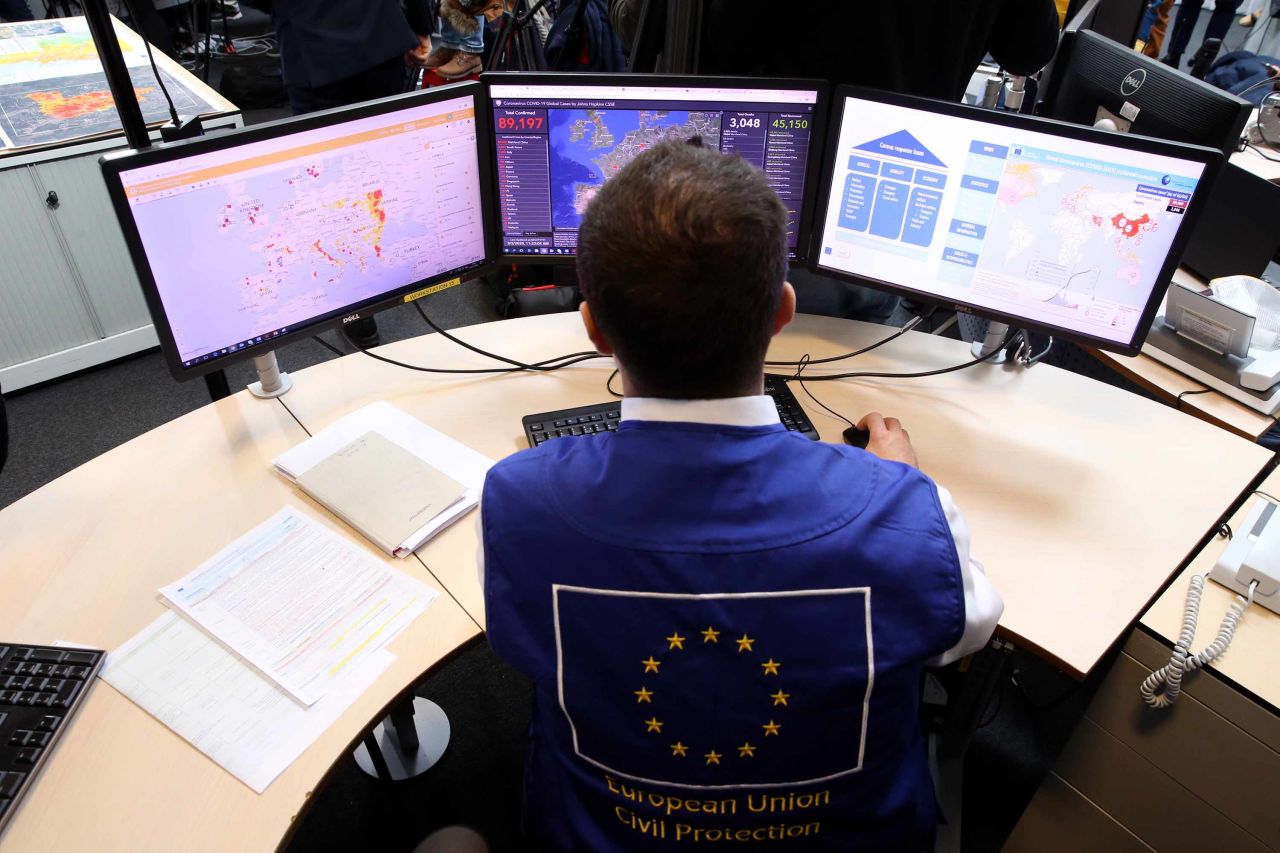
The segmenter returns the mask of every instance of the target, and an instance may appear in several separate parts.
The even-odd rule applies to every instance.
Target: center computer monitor
[[[663,139],[701,136],[706,146],[739,155],[762,171],[789,211],[789,256],[799,261],[808,242],[818,168],[825,113],[827,85],[823,81],[664,76],[660,75],[484,74],[491,101],[501,260],[511,262],[573,258],[576,254],[577,234],[583,212],[600,187],[641,151]]]
[[[178,379],[191,378],[273,348],[291,337],[304,336],[418,295],[421,290],[486,266],[490,260],[488,167],[484,92],[479,83],[464,83],[103,159],[104,175],[171,372]]]
[[[832,139],[822,177],[829,194],[820,208],[811,266],[818,272],[859,282],[1113,351],[1131,353],[1139,350],[1180,256],[1189,231],[1223,158],[1215,150],[1116,134],[1012,114],[843,87],[834,95]]]

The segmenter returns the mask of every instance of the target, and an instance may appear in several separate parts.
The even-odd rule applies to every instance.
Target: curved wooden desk
[[[808,383],[821,401],[854,420],[871,409],[898,416],[910,431],[924,470],[952,491],[973,528],[974,549],[1007,602],[1000,631],[1080,678],[1129,627],[1230,504],[1272,458],[1265,449],[1162,405],[1047,365],[1021,368],[982,365],[939,377]],[[480,379],[423,374],[353,355],[294,373],[295,387],[282,401],[312,433],[365,404],[384,399],[497,460],[525,446],[519,418],[527,414],[608,400],[605,384],[613,363],[602,359],[545,375],[513,374]],[[513,358],[533,361],[591,348],[575,313],[472,326],[457,333],[467,342]],[[889,334],[883,325],[802,315],[774,342],[771,359],[820,358],[857,349]],[[920,333],[912,333],[850,362],[812,369],[812,373],[852,371],[916,372],[951,366],[970,359],[966,344]],[[464,521],[429,543],[418,553],[468,612],[483,625],[483,601],[475,570],[475,527]],[[413,364],[434,367],[492,367],[494,362],[464,350],[435,334],[382,347],[378,353]],[[795,392],[825,440],[840,441],[845,424],[822,411],[797,388]]]
[[[902,417],[911,431],[925,469],[954,492],[974,528],[975,548],[1007,601],[1001,630],[1078,676],[1088,671],[1145,607],[1202,535],[1271,458],[1263,449],[1170,409],[1042,364],[1029,371],[986,366],[930,379],[845,381],[810,385],[822,401],[853,418],[873,408]],[[426,375],[354,355],[294,373],[296,387],[279,401],[262,401],[241,393],[174,421],[88,463],[0,512],[0,622],[4,637],[39,642],[66,640],[114,649],[162,612],[155,592],[288,502],[337,529],[339,524],[271,471],[271,458],[318,430],[361,405],[384,399],[496,459],[522,449],[521,415],[602,400],[611,364],[603,359],[549,374],[482,377]],[[394,561],[395,566],[447,590],[391,647],[397,663],[260,797],[105,684],[98,685],[0,840],[0,851],[270,849],[285,839],[308,794],[390,702],[442,658],[480,632],[484,607],[475,569],[473,524],[466,518],[421,550],[419,560]],[[589,348],[576,315],[566,314],[469,327],[461,337],[509,356],[531,360]],[[884,326],[802,316],[774,345],[773,357],[825,356],[858,348],[887,334]],[[963,344],[912,333],[839,369],[917,371],[967,361]],[[378,352],[428,367],[489,367],[493,363],[432,335],[383,347]],[[841,424],[799,393],[824,438],[839,440]]]
[[[113,650],[163,612],[156,588],[178,577],[287,503],[335,527],[339,525],[272,472],[271,459],[307,437],[283,406],[241,393],[164,425],[88,463],[0,512],[0,637],[42,643],[66,640]],[[96,684],[50,761],[0,837],[0,851],[258,851],[274,849],[290,832],[293,820],[332,765],[399,694],[444,657],[479,634],[479,626],[445,593],[389,646],[397,660],[360,699],[260,796],[103,682]],[[440,587],[417,559],[387,561],[424,581]]]

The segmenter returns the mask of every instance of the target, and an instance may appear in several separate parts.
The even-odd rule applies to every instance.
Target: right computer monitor
[[[1248,102],[1091,31],[1065,33],[1053,66],[1053,79],[1049,84],[1051,91],[1041,112],[1050,117],[1078,124],[1093,125],[1104,119],[1117,130],[1216,148],[1228,156],[1236,151],[1252,107]]]
[[[811,265],[815,271],[871,285],[1117,352],[1137,352],[1147,333],[1205,193],[1222,161],[1215,150],[1104,132],[1046,120],[847,87],[836,90],[823,181],[829,192],[819,209]]]

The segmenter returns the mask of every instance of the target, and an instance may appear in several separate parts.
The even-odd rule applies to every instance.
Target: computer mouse
[[[856,426],[851,426],[843,432],[844,441],[848,444],[856,447],[860,449],[865,449],[869,443],[870,435],[870,431]]]

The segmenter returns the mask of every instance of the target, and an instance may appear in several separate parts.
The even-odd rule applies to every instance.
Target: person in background
[[[479,72],[483,66],[482,57],[484,50],[484,16],[464,10],[464,0],[442,0],[437,17],[435,30],[431,38],[432,49],[423,65],[448,80],[458,79]]]
[[[1266,14],[1270,4],[1270,0],[1249,0],[1245,15],[1240,18],[1238,22],[1242,27],[1250,28],[1254,26],[1256,22]]]
[[[1180,68],[1183,63],[1183,55],[1187,49],[1205,0],[1181,0],[1178,13],[1169,41],[1168,51],[1161,61],[1174,68]],[[1204,40],[1221,39],[1225,36],[1238,11],[1243,0],[1217,0],[1205,30]]]
[[[988,53],[1008,74],[1031,75],[1045,66],[1055,53],[1061,27],[1055,0],[919,0],[910,3],[885,0],[855,5],[829,0],[795,0],[781,16],[776,3],[763,0],[712,0],[703,27],[702,73],[724,73],[828,79],[832,84],[848,83],[914,95],[959,102],[983,57]]]
[[[1139,29],[1139,39],[1143,41],[1142,54],[1152,58],[1158,58],[1167,32],[1170,17],[1175,0],[1150,0]]]
[[[959,102],[984,55],[989,53],[1007,73],[1029,76],[1044,67],[1055,54],[1060,33],[1059,14],[1054,0],[919,0],[910,3],[893,0],[852,4],[827,0],[795,0],[781,16],[776,3],[759,0],[712,0],[703,24],[701,73],[826,79],[834,85],[843,83]],[[792,279],[800,299],[799,311],[899,325],[907,319],[896,296],[797,269]],[[621,0],[611,10],[616,22],[622,20]]]
[[[0,19],[9,22],[18,22],[34,20],[34,16],[26,0],[0,0]]]
[[[404,93],[408,84],[407,65],[422,64],[432,28],[431,15],[425,0],[408,0],[403,9],[400,0],[275,0],[273,12],[283,74],[291,107],[296,115],[342,106]],[[364,318],[345,325],[344,330],[353,343],[365,348],[380,344],[376,320]]]
[[[639,22],[642,3],[637,0],[609,0],[608,11],[610,23],[626,52],[630,52]]]

